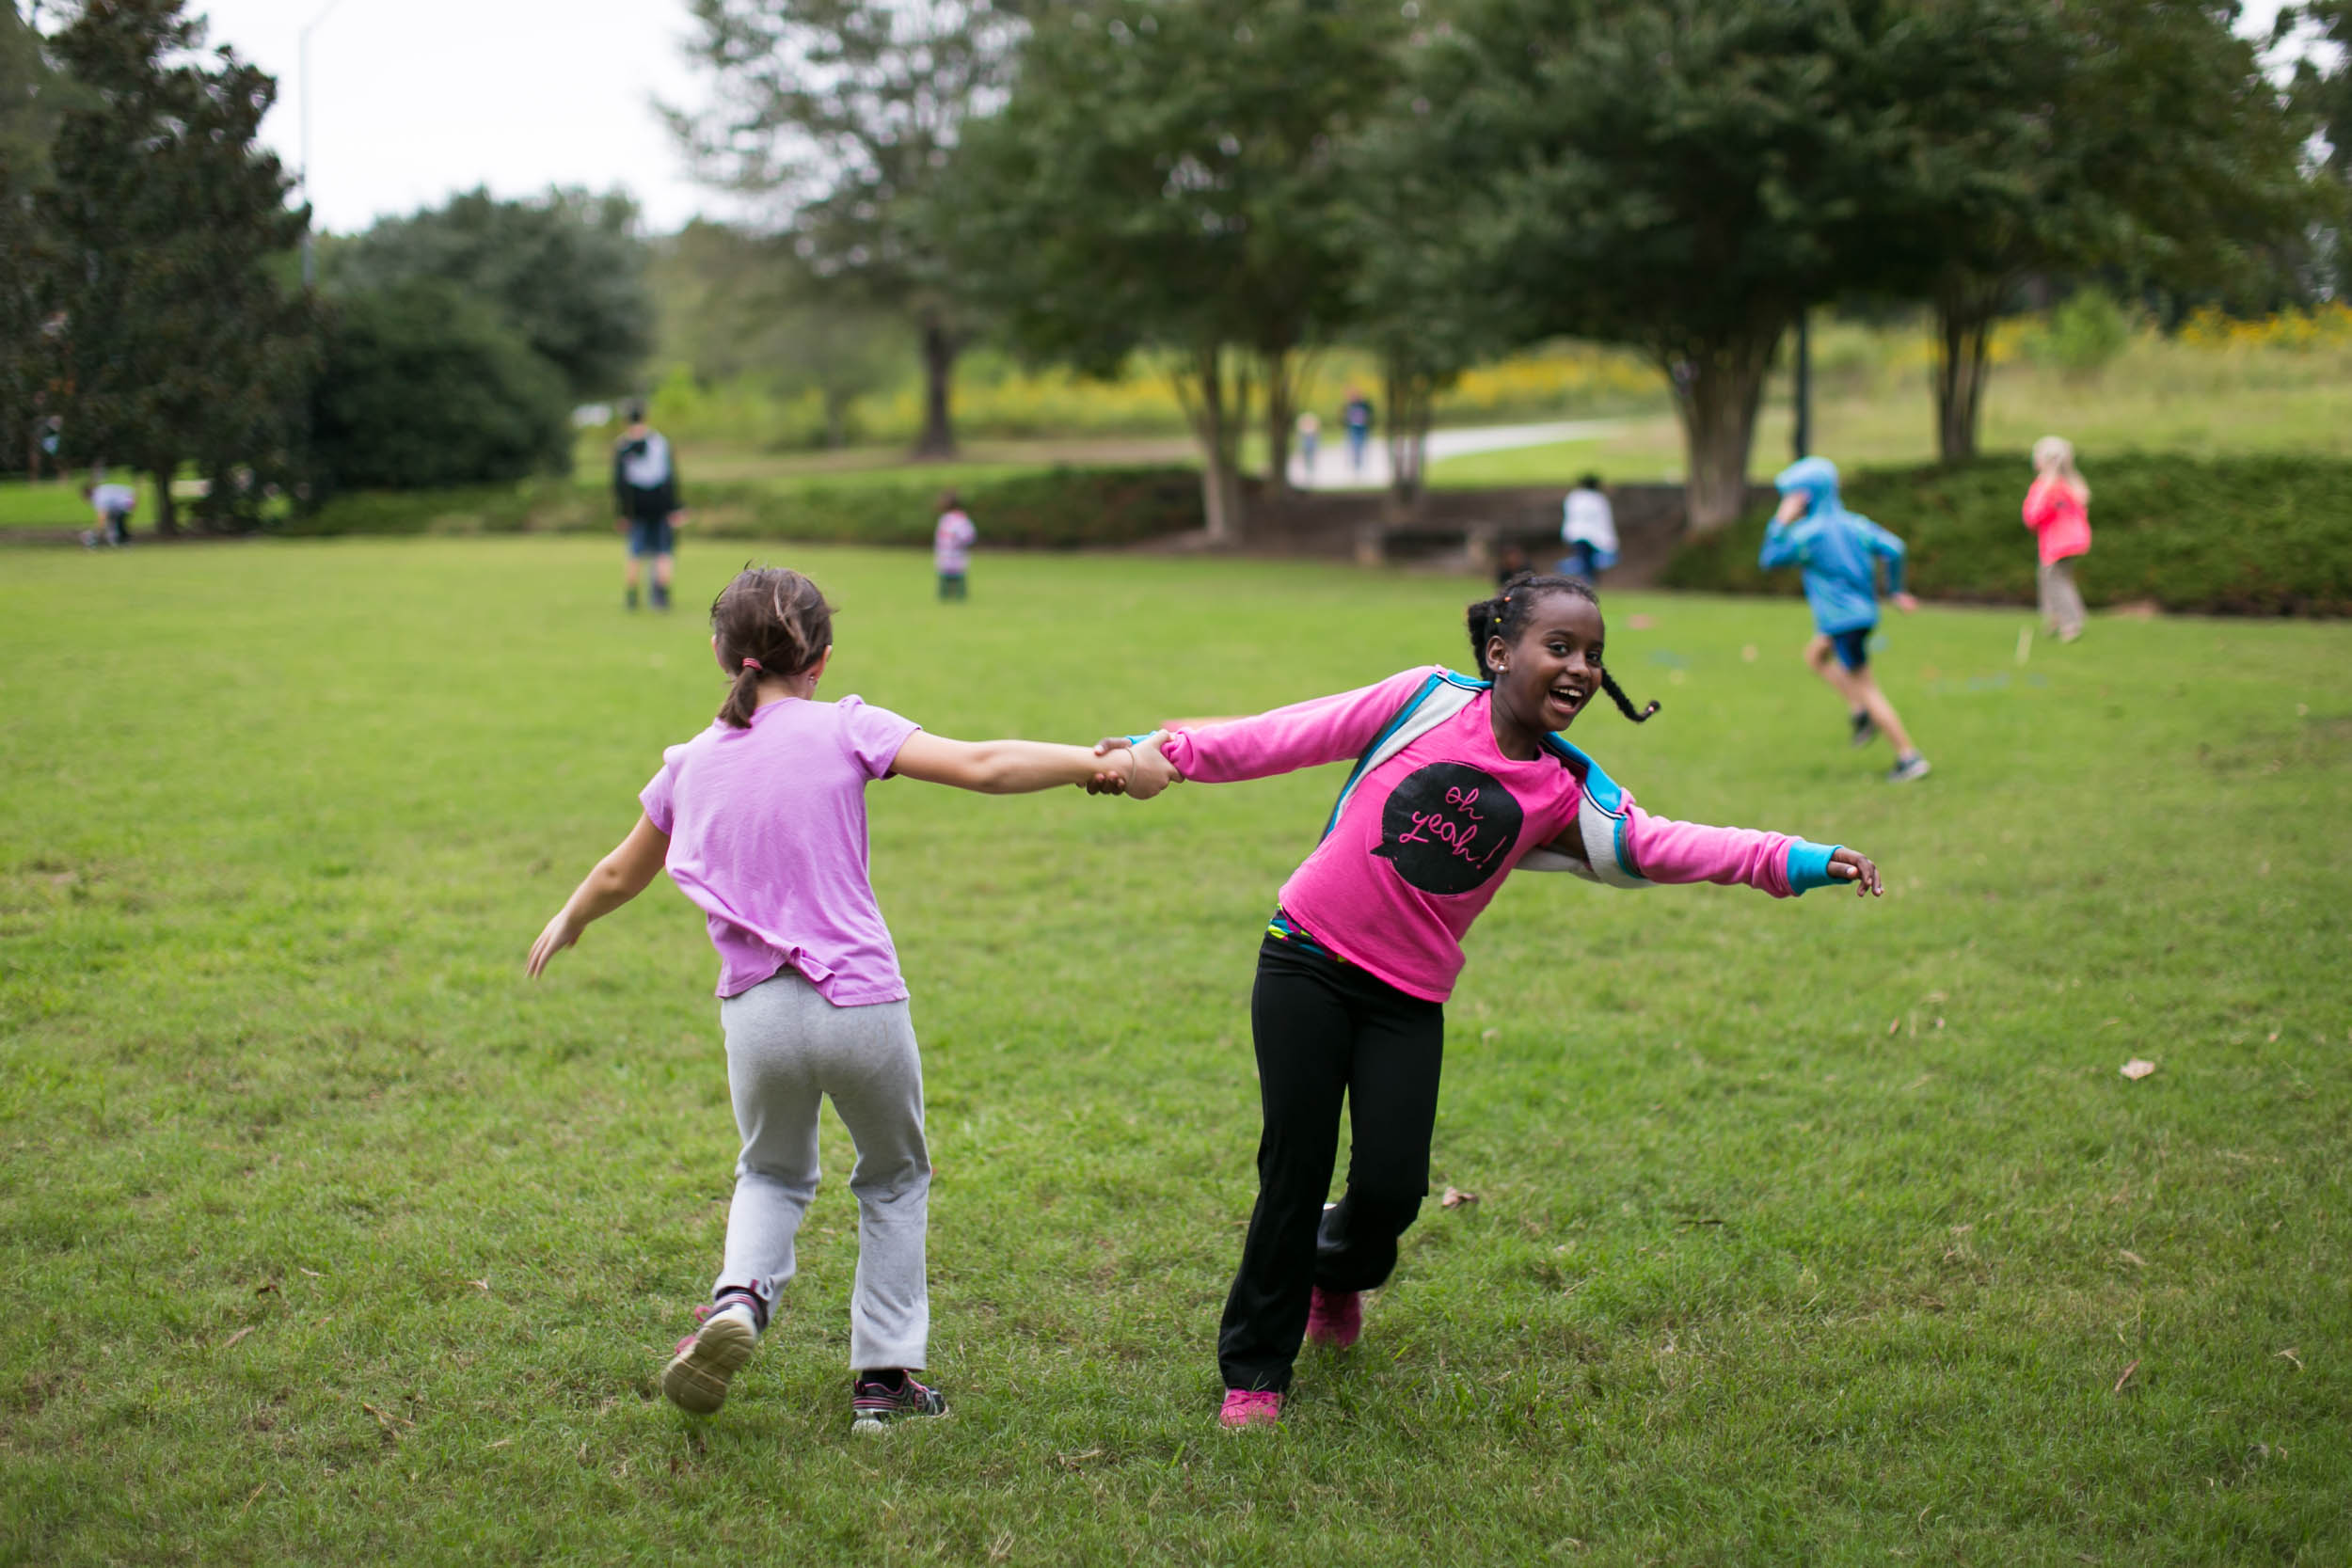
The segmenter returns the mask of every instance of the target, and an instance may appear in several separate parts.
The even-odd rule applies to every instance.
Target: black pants
[[[1381,1285],[1396,1265],[1398,1238],[1413,1222],[1425,1192],[1442,1057],[1442,1005],[1408,996],[1354,966],[1271,937],[1262,949],[1252,1001],[1252,1022],[1264,1121],[1258,1159],[1260,1191],[1220,1328],[1218,1353],[1225,1386],[1238,1389],[1286,1390],[1304,1334],[1311,1287],[1361,1291]],[[1323,1212],[1334,1166],[1343,1100],[1350,1114],[1353,1144],[1345,1191],[1337,1208]]]

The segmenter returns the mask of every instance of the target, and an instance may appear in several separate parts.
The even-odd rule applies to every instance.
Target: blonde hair
[[[2084,499],[2088,500],[2089,489],[2076,466],[2074,446],[2066,438],[2056,436],[2046,436],[2037,441],[2032,449],[2031,461],[2038,473],[2046,474],[2054,471],[2079,488]]]

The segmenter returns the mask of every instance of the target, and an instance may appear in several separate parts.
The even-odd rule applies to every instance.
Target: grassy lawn
[[[1884,902],[1518,879],[1480,925],[1455,1004],[1434,1177],[1480,1201],[1424,1214],[1352,1355],[1307,1355],[1285,1431],[1234,1437],[1215,1428],[1214,1324],[1250,1201],[1257,1119],[1246,1007],[1259,928],[1336,788],[1333,772],[1132,801],[981,799],[899,782],[872,792],[875,875],[914,988],[934,1137],[933,1366],[956,1416],[872,1443],[848,1433],[845,1317],[856,1227],[839,1128],[780,1322],[715,1421],[675,1413],[653,1381],[715,1267],[734,1148],[702,921],[664,884],[597,928],[535,989],[519,975],[530,937],[636,812],[632,794],[719,696],[696,617],[625,619],[606,542],[511,538],[11,556],[0,590],[0,1562],[752,1560],[823,1562],[2328,1562],[2352,1555],[2352,992],[2344,973],[2352,853],[2352,627],[2305,623],[2096,620],[2083,643],[2013,661],[2023,614],[1931,610],[1890,627],[1881,668],[1937,772],[1893,790],[1795,657],[1807,627],[1792,603],[1613,597],[1616,671],[1667,711],[1644,730],[1596,711],[1576,735],[1654,810],[1855,843],[1889,869]],[[1459,657],[1461,579],[1225,562],[983,557],[968,607],[933,605],[919,554],[798,551],[842,609],[832,692],[857,691],[951,735],[1088,738],[1169,714],[1246,710]],[[703,603],[739,554],[688,551],[679,597]]]

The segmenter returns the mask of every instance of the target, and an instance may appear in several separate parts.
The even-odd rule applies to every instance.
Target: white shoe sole
[[[731,1378],[748,1360],[758,1339],[755,1332],[739,1317],[722,1314],[707,1322],[691,1343],[672,1359],[661,1377],[662,1393],[676,1406],[692,1414],[707,1415],[717,1412],[723,1405]]]

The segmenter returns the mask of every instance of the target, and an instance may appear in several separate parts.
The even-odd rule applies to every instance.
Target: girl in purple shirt
[[[672,749],[640,796],[644,811],[628,836],[590,873],[532,944],[527,970],[534,977],[591,923],[630,900],[663,868],[705,915],[721,964],[718,990],[733,1105],[742,1143],[722,1266],[696,1333],[680,1341],[661,1379],[665,1395],[689,1412],[715,1413],[764,1329],[779,1291],[795,1273],[794,1237],[817,1185],[819,1101],[830,1096],[858,1150],[850,1184],[860,1207],[860,1253],[851,1305],[852,1428],[876,1432],[897,1417],[944,1414],[945,1399],[907,1374],[925,1364],[929,1323],[925,1258],[930,1166],[923,1130],[921,1072],[905,985],[868,878],[866,787],[895,775],[998,795],[1072,784],[1121,794],[1142,756],[1109,765],[1087,748],[1012,740],[969,743],[928,736],[913,721],[851,697],[815,700],[832,648],[831,610],[813,582],[789,569],[742,572],[713,604],[713,651],[732,686],[714,723]]]
[[[1648,814],[1562,734],[1600,691],[1637,722],[1645,720],[1604,670],[1604,622],[1591,587],[1565,577],[1521,577],[1467,612],[1478,680],[1435,667],[1408,670],[1375,686],[1261,714],[1104,741],[1098,750],[1136,749],[1135,794],[1153,793],[1168,779],[1230,783],[1358,758],[1318,847],[1284,885],[1262,947],[1251,1008],[1263,1121],[1258,1162],[1261,1187],[1217,1341],[1227,1427],[1278,1421],[1302,1337],[1344,1349],[1360,1334],[1360,1292],[1385,1283],[1427,1187],[1446,1002],[1464,960],[1458,942],[1514,867],[1566,871],[1616,887],[1702,881],[1745,884],[1782,897],[1841,880],[1873,895],[1883,891],[1876,866],[1859,852],[1763,832],[1680,823]],[[1326,1207],[1343,1101],[1352,1122],[1353,1152],[1342,1201]]]

